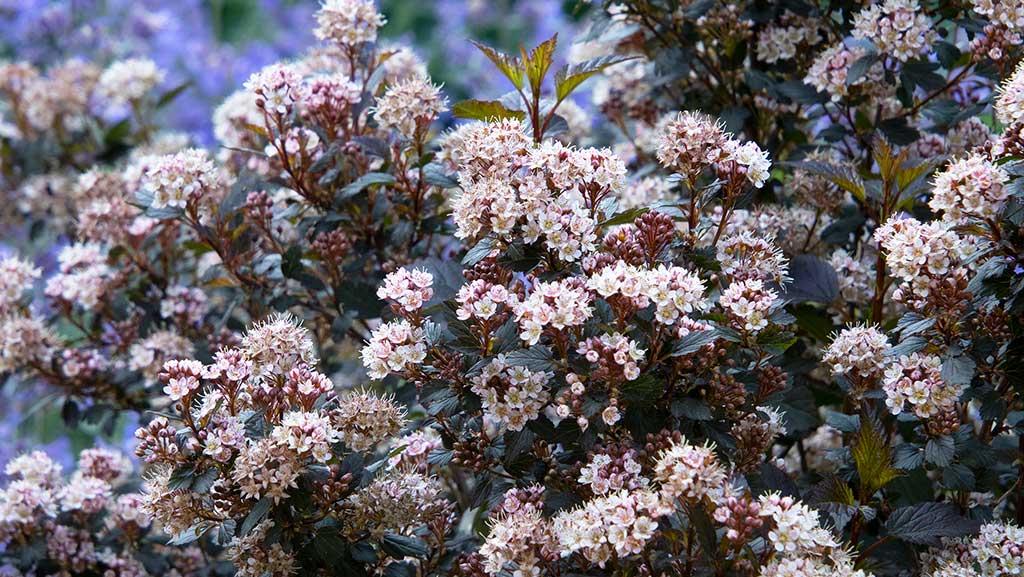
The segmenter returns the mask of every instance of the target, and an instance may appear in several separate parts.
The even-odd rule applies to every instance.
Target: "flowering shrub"
[[[212,152],[169,139],[147,120],[160,70],[129,60],[96,76],[102,97],[139,103],[118,151],[86,150],[82,162],[58,155],[58,172],[74,182],[69,214],[49,213],[45,226],[71,239],[46,272],[28,255],[0,261],[0,370],[59,390],[69,424],[122,410],[142,413],[134,445],[145,466],[141,512],[178,547],[203,551],[209,567],[248,576],[305,574],[510,576],[555,575],[1017,575],[1024,560],[1024,408],[1020,385],[1024,236],[1021,232],[1022,132],[1021,12],[1014,3],[864,3],[629,2],[590,7],[589,28],[572,46],[570,64],[555,71],[556,37],[514,56],[477,45],[512,88],[504,97],[451,102],[410,51],[376,43],[386,19],[369,0],[325,1],[311,24],[321,44],[298,60],[266,66],[219,106],[212,122],[221,147]],[[101,480],[82,481],[69,499],[97,514]],[[60,126],[47,124],[11,138],[15,149],[33,139],[62,143]],[[594,119],[572,99],[591,78]],[[22,154],[9,174],[27,182],[29,164]]]

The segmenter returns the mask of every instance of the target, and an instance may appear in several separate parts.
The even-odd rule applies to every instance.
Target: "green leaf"
[[[557,33],[555,35],[539,44],[528,55],[523,50],[523,59],[525,71],[531,87],[535,93],[539,94],[542,87],[543,80],[553,62],[554,53],[557,45]]]
[[[892,467],[893,457],[892,448],[887,444],[873,424],[868,420],[863,420],[861,428],[852,448],[852,453],[860,480],[864,495],[869,497],[894,479],[900,474],[898,470]]]
[[[272,501],[270,497],[264,497],[256,502],[243,522],[239,532],[239,536],[245,536],[263,520],[267,517],[272,507]]]
[[[488,121],[492,120],[510,118],[522,121],[526,116],[525,112],[517,110],[511,110],[499,101],[493,100],[486,101],[473,99],[469,99],[456,103],[453,107],[452,112],[456,117]]]
[[[547,347],[543,345],[535,345],[528,348],[515,350],[510,352],[506,355],[506,361],[508,365],[525,367],[531,371],[538,372],[553,370],[553,356],[551,350]]]
[[[518,90],[523,88],[524,73],[523,66],[519,59],[514,57],[503,54],[492,48],[481,43],[473,41],[471,43],[484,53],[495,65],[513,84]]]
[[[427,544],[421,539],[414,537],[401,535],[389,532],[385,533],[381,541],[381,547],[385,553],[392,557],[399,559],[407,557],[413,557],[421,559],[426,558],[428,550]]]
[[[165,107],[175,100],[182,93],[192,85],[191,81],[187,81],[169,90],[160,96],[156,103],[156,108],[160,109]]]
[[[607,55],[602,57],[578,63],[565,66],[555,75],[555,95],[557,101],[562,101],[584,82],[610,66],[637,58],[633,56]]]
[[[958,537],[975,532],[980,525],[980,521],[969,520],[959,515],[955,506],[949,503],[930,502],[896,509],[885,523],[885,527],[890,535],[913,544],[924,545],[938,545],[941,537]]]
[[[804,161],[792,164],[793,168],[802,170],[824,178],[848,192],[860,201],[864,201],[866,196],[864,183],[860,176],[850,167],[815,161]]]
[[[342,200],[350,198],[361,192],[365,188],[375,185],[389,185],[395,183],[395,178],[390,174],[378,172],[371,172],[360,177],[355,181],[344,187],[338,195],[337,199]]]

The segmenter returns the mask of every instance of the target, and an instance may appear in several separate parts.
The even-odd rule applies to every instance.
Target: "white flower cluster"
[[[933,417],[955,406],[961,393],[961,387],[946,382],[942,377],[942,360],[936,356],[914,353],[898,357],[885,369],[883,387],[886,394],[886,404],[893,414],[898,414],[908,409],[921,419]]]
[[[1012,523],[994,521],[982,525],[978,535],[959,539],[943,539],[942,547],[931,550],[922,555],[922,564],[926,570],[922,573],[928,577],[953,577],[969,575],[981,575],[987,577],[1000,577],[1024,574],[1024,529]]]
[[[643,269],[618,260],[613,265],[605,266],[590,276],[586,285],[604,299],[619,297],[627,299],[637,308],[645,308],[652,302],[656,305],[656,318],[660,323],[672,325],[683,315],[707,308],[707,302],[704,298],[705,287],[703,281],[694,273],[684,268],[675,266],[667,267],[662,263],[653,269]]]
[[[590,318],[593,312],[589,293],[582,284],[571,279],[561,281],[537,282],[529,296],[516,307],[515,314],[520,330],[520,338],[529,345],[537,344],[546,328],[560,331],[572,327],[580,326]]]
[[[933,211],[941,212],[944,221],[955,223],[963,223],[972,218],[985,220],[996,218],[1003,207],[1009,194],[1005,185],[1010,178],[1005,171],[980,154],[975,154],[965,158],[953,161],[941,172],[936,175],[933,185],[933,195],[928,204]]]
[[[404,137],[411,139],[422,134],[437,117],[447,109],[447,99],[440,93],[440,87],[433,84],[426,77],[414,76],[391,86],[378,100],[373,113],[380,127],[389,130],[394,130]]]
[[[975,12],[988,17],[994,22],[1001,24],[1011,30],[1020,30],[1024,29],[1024,1],[1018,0],[972,0],[971,3]]]
[[[162,83],[166,75],[152,60],[141,58],[114,61],[104,70],[99,79],[98,92],[112,103],[120,105],[135,103],[142,100],[155,88]]]
[[[317,25],[315,32],[316,37],[321,40],[331,41],[343,47],[355,47],[366,42],[374,42],[377,38],[377,30],[385,24],[386,20],[382,14],[378,13],[373,0],[325,0],[316,15]]]
[[[94,309],[99,305],[111,280],[111,269],[107,262],[106,252],[101,245],[93,243],[78,243],[64,247],[58,254],[59,272],[47,280],[45,291],[47,296],[88,309]]]
[[[847,95],[850,85],[847,81],[849,71],[853,64],[867,54],[865,50],[858,46],[848,48],[841,42],[830,47],[817,56],[809,69],[804,82],[829,95],[832,102],[838,102]],[[852,85],[857,86],[869,81],[877,80],[880,74],[875,74],[877,68],[873,67],[866,76],[855,80]]]
[[[715,454],[713,445],[707,444],[703,446],[692,445],[684,438],[681,442],[675,443],[659,455],[654,467],[655,478],[660,484],[662,494],[668,499],[692,502],[706,501],[713,503],[722,497],[727,489],[727,472]]]
[[[675,197],[672,191],[673,187],[672,183],[663,177],[653,176],[648,176],[629,182],[626,186],[618,200],[618,207],[622,210],[628,210],[638,208],[646,208],[661,202],[673,200]]]
[[[778,296],[777,292],[765,286],[762,280],[744,280],[732,283],[720,294],[719,303],[728,315],[732,325],[739,330],[752,333],[757,333],[768,325],[768,317],[774,303]]]
[[[768,281],[783,282],[788,279],[788,262],[779,247],[770,241],[756,236],[751,231],[744,231],[739,234],[725,237],[718,247],[718,257],[723,273],[736,280],[746,280],[757,279]]]
[[[771,520],[771,526],[768,533],[770,543],[777,553],[784,555],[800,555],[818,553],[839,546],[833,535],[819,524],[819,512],[788,496],[784,497],[777,493],[769,493],[761,496],[759,500],[761,516]]]
[[[184,208],[189,202],[221,193],[224,184],[218,170],[205,150],[197,149],[188,149],[178,153],[157,158],[147,170],[143,182],[143,187],[153,196],[151,208]]]
[[[382,379],[392,372],[401,374],[418,366],[426,358],[426,346],[423,330],[404,320],[397,320],[383,324],[374,330],[367,345],[362,348],[361,353],[362,362],[370,377],[374,379]]]
[[[483,279],[477,279],[469,283],[464,284],[457,293],[456,300],[459,305],[456,311],[456,317],[460,320],[476,319],[482,321],[488,321],[500,312],[501,307],[515,308],[519,302],[518,296],[502,285],[492,283]]]
[[[0,259],[0,314],[9,311],[30,288],[33,282],[41,276],[41,270],[30,263],[17,257],[12,256]]]
[[[723,147],[724,157],[719,164],[719,170],[734,170],[743,174],[750,183],[756,188],[761,188],[768,179],[770,175],[771,162],[767,151],[763,150],[753,141],[741,142],[730,137]]]
[[[995,101],[995,110],[998,120],[1006,126],[1012,126],[1024,120],[1024,61],[1022,61],[1008,78],[999,85]]]
[[[953,269],[959,265],[966,250],[963,242],[949,223],[935,221],[924,223],[912,218],[903,219],[892,218],[875,230],[874,237],[887,254],[886,262],[893,275],[908,285],[911,292],[918,297],[927,298],[931,291],[933,279],[940,279],[950,274]]]
[[[578,483],[582,485],[588,485],[595,495],[603,495],[613,491],[637,489],[646,484],[647,480],[640,476],[642,467],[638,461],[636,451],[630,450],[618,458],[614,459],[607,453],[596,453],[586,465],[581,468]]]
[[[512,365],[507,362],[505,355],[499,354],[486,365],[479,374],[471,379],[473,392],[480,396],[486,415],[497,423],[513,431],[520,431],[530,421],[536,419],[549,400],[550,395],[546,387],[552,377],[552,373],[540,371],[532,371],[525,367]]]
[[[847,327],[837,334],[821,359],[830,366],[833,375],[844,375],[849,374],[865,379],[879,378],[884,370],[886,361],[886,353],[889,349],[889,344],[885,334],[873,326],[862,325]]]
[[[553,529],[558,538],[562,556],[568,556],[579,551],[590,562],[603,568],[613,556],[624,557],[641,553],[658,528],[657,519],[667,512],[663,506],[657,493],[650,490],[622,490],[587,501],[579,507],[559,514],[552,520]]]
[[[931,20],[921,8],[918,0],[885,0],[881,3],[873,4],[860,12],[854,18],[853,37],[871,41],[882,53],[889,54],[898,60],[904,62],[929,50],[936,34]]]
[[[428,272],[422,269],[415,269],[411,271],[403,267],[387,275],[377,291],[378,298],[395,302],[404,312],[413,313],[422,308],[424,304],[433,297],[433,276]]]
[[[460,159],[458,176],[462,192],[451,201],[457,238],[475,238],[486,230],[504,238],[511,238],[518,224],[524,241],[531,244],[540,240],[563,261],[572,262],[595,250],[598,206],[604,198],[619,196],[626,185],[626,169],[621,159],[608,149],[568,147],[557,141],[547,141],[536,147],[523,147],[521,132],[510,138],[509,124],[496,123],[494,132],[474,129],[459,134],[463,144],[453,143],[453,157]],[[492,139],[496,142],[482,143],[482,151],[497,151],[506,157],[491,160],[479,151],[469,151],[464,148],[467,142]]]
[[[810,19],[793,18],[791,14],[787,14],[792,21],[786,25],[770,24],[759,34],[757,42],[757,56],[759,60],[769,63],[774,63],[785,60],[790,60],[796,57],[799,49],[815,45],[821,40],[820,28]]]

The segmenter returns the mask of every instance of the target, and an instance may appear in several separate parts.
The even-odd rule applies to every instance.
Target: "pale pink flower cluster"
[[[944,221],[955,223],[964,223],[972,218],[976,219],[987,220],[996,218],[1004,206],[1009,193],[1006,187],[1009,177],[1005,171],[980,154],[976,154],[953,161],[942,171],[936,175],[933,185],[933,194],[928,206],[934,211],[941,212]]]
[[[841,41],[823,51],[815,60],[809,69],[804,82],[829,95],[832,102],[838,102],[848,94],[849,86],[847,82],[848,73],[853,63],[865,55],[864,49],[860,47],[847,48]],[[855,81],[852,85],[860,85],[874,75],[869,71],[868,75]]]
[[[529,345],[537,344],[545,330],[552,329],[559,331],[583,325],[592,316],[591,299],[589,293],[581,283],[575,279],[566,279],[561,281],[537,282],[529,296],[516,307],[515,314],[520,330],[520,338]]]
[[[113,62],[101,74],[97,88],[98,92],[110,102],[121,105],[135,103],[142,100],[155,88],[162,83],[166,75],[153,61],[145,58],[132,58]]]
[[[792,498],[775,493],[769,493],[759,497],[760,515],[770,521],[770,528],[768,533],[769,543],[779,555],[802,555],[826,552],[831,549],[838,548],[839,544],[828,530],[824,529],[820,524],[818,511],[812,509],[803,503]]]
[[[734,173],[742,174],[755,188],[761,188],[770,176],[771,163],[767,151],[763,150],[753,141],[741,142],[734,138],[730,138],[724,145],[722,149],[724,156],[718,164],[719,173],[728,175]]]
[[[886,355],[889,345],[886,335],[874,326],[859,325],[845,328],[837,334],[823,356],[822,361],[830,366],[833,375],[854,374],[865,379],[873,379],[880,376],[885,369]]]
[[[395,450],[391,451],[388,461],[389,466],[393,468],[416,470],[422,472],[426,471],[429,465],[429,458],[432,451],[443,450],[443,443],[440,435],[434,428],[425,428],[415,430],[402,437],[395,442]]]
[[[709,444],[702,446],[692,445],[685,438],[680,442],[675,442],[659,455],[654,467],[655,479],[659,484],[662,495],[670,501],[697,502],[706,500],[713,503],[723,496],[728,487],[727,471],[714,452],[714,446]]]
[[[977,575],[999,577],[1024,574],[1024,529],[1010,522],[991,521],[982,526],[977,536],[954,539],[943,539],[941,548],[932,549],[922,555],[922,564],[925,568],[924,574],[928,577],[961,577],[967,575]]]
[[[9,311],[30,288],[34,281],[40,277],[41,269],[32,265],[32,263],[14,256],[9,256],[0,261],[0,314]]]
[[[378,99],[373,112],[379,126],[386,130],[394,130],[402,136],[411,139],[420,136],[438,116],[447,109],[447,99],[442,94],[439,86],[434,85],[425,77],[413,76],[392,86]]]
[[[927,298],[931,291],[933,279],[941,279],[949,275],[958,266],[964,256],[965,248],[962,240],[948,223],[935,221],[924,223],[912,218],[903,219],[891,218],[874,232],[874,238],[887,254],[886,262],[893,275],[908,285],[911,292],[918,297]]]
[[[332,423],[331,418],[319,411],[289,411],[283,415],[280,424],[276,425],[271,432],[270,438],[279,445],[284,446],[295,453],[299,458],[311,457],[316,461],[322,463],[326,462],[332,458],[331,445],[341,439],[340,435]]]
[[[1022,61],[1008,78],[999,85],[995,101],[995,107],[996,116],[1000,122],[1009,127],[1014,125],[1024,120],[1024,61]]]
[[[1001,24],[1012,30],[1020,30],[1024,29],[1024,1],[1018,0],[972,0],[971,3],[974,11],[982,15],[989,17],[993,22]]]
[[[668,512],[661,502],[657,493],[646,488],[637,491],[621,490],[595,498],[574,509],[560,513],[552,520],[553,531],[557,535],[562,556],[566,557],[578,551],[586,560],[603,568],[614,556],[625,557],[641,553],[659,528],[657,519]]]
[[[268,437],[249,441],[236,457],[231,474],[232,480],[240,492],[243,498],[256,500],[269,496],[276,504],[287,497],[289,489],[298,488],[298,479],[303,467],[296,453],[280,442]],[[154,510],[154,517],[166,520],[165,516]]]
[[[690,179],[696,178],[706,169],[716,164],[725,156],[724,147],[731,136],[724,131],[724,124],[701,112],[684,111],[674,113],[658,124],[662,127],[657,140],[657,158],[662,165],[681,174]]]
[[[298,571],[298,563],[293,552],[286,551],[279,541],[266,546],[265,541],[274,524],[272,520],[263,520],[246,535],[233,538],[227,550],[227,554],[235,568],[237,577],[289,577]]]
[[[351,392],[339,399],[338,405],[334,410],[332,416],[338,439],[354,450],[365,451],[382,442],[398,434],[406,422],[405,409],[394,403],[393,398],[380,396],[366,391]]]
[[[191,341],[173,331],[167,330],[161,330],[153,333],[142,340],[133,343],[129,350],[128,369],[142,372],[147,381],[155,382],[165,361],[178,358],[186,358],[193,355],[194,347]]]
[[[697,274],[682,267],[660,264],[647,272],[648,289],[646,295],[656,306],[656,320],[662,324],[673,325],[693,312],[706,310],[710,304],[704,297],[706,287]]]
[[[428,272],[422,269],[415,269],[411,271],[403,267],[387,275],[384,279],[383,284],[377,289],[377,295],[379,299],[392,301],[407,313],[412,313],[421,309],[425,303],[433,297],[433,276]]]
[[[377,41],[377,30],[387,22],[382,14],[378,13],[373,0],[325,0],[316,15],[317,23],[315,34],[318,39],[333,42],[343,47],[355,47],[364,43]]]
[[[915,352],[909,355],[900,356],[885,369],[883,387],[886,394],[886,404],[894,415],[907,410],[911,411],[920,418],[924,419],[935,416],[944,411],[955,407],[961,393],[961,387],[946,382],[942,377],[942,362],[939,357],[932,355],[924,355]]]
[[[856,38],[869,40],[883,53],[891,55],[898,60],[904,62],[929,50],[936,35],[932,21],[921,8],[918,0],[884,0],[884,2],[872,5],[858,13],[854,18],[854,29],[852,34]]]
[[[993,141],[994,136],[990,127],[977,117],[973,116],[951,127],[945,136],[947,153],[953,155],[959,155],[970,152],[977,147],[981,147]]]
[[[196,325],[200,324],[208,309],[208,301],[205,293],[201,289],[179,285],[175,285],[167,288],[165,297],[160,304],[161,317],[168,319],[178,319],[189,325]]]
[[[304,100],[302,104],[304,114],[311,115],[318,118],[330,118],[348,111],[360,102],[362,95],[360,86],[350,80],[347,76],[340,74],[321,74],[308,79]],[[392,56],[387,62],[396,57]]]
[[[612,265],[606,266],[591,275],[587,282],[587,286],[603,298],[621,297],[629,300],[632,305],[638,308],[646,308],[652,301],[656,306],[656,319],[663,324],[672,325],[683,315],[707,308],[707,303],[703,297],[705,287],[702,280],[694,273],[684,268],[675,266],[667,267],[662,263],[653,269],[643,269],[618,260]]]
[[[369,342],[361,350],[361,358],[369,376],[374,379],[382,379],[392,372],[400,374],[414,369],[426,358],[426,345],[423,330],[412,325],[407,320],[396,320],[381,325],[372,332]]]
[[[531,244],[543,238],[544,245],[562,260],[572,262],[595,250],[598,207],[603,199],[618,196],[625,187],[626,168],[622,161],[609,149],[573,148],[556,141],[547,141],[538,146],[521,149],[516,139],[508,143],[509,127],[499,124],[493,136],[500,142],[483,147],[520,155],[493,162],[480,156],[479,152],[455,154],[463,160],[459,165],[459,181],[463,192],[451,200],[457,238],[475,238],[485,231],[510,239],[518,227],[524,241]],[[477,134],[474,130],[460,135],[466,140]],[[502,174],[498,167],[509,171]],[[486,131],[480,137],[487,139]]]
[[[796,57],[800,48],[805,48],[817,44],[821,39],[819,26],[809,19],[789,18],[795,21],[787,25],[769,25],[759,34],[756,47],[758,60],[769,63],[775,63],[781,60],[790,60]]]
[[[242,338],[241,348],[245,359],[253,369],[256,377],[261,380],[271,375],[284,375],[296,367],[315,366],[318,362],[314,344],[307,330],[303,328],[300,321],[287,314],[276,314],[263,321],[255,323]]]
[[[720,294],[719,303],[728,315],[731,325],[740,330],[752,333],[756,333],[767,327],[770,312],[778,296],[777,292],[765,286],[762,280],[744,280],[732,283]]]
[[[298,70],[294,65],[274,63],[252,74],[243,87],[255,96],[255,104],[257,108],[278,117],[284,117],[292,112],[297,103],[304,100],[306,93],[306,87]]]
[[[617,332],[609,334],[603,334],[580,342],[576,352],[592,363],[597,363],[602,360],[611,360],[616,366],[617,372],[621,372],[625,379],[631,381],[637,379],[640,375],[640,368],[638,363],[644,360],[646,351],[639,348],[636,342],[623,334]]]
[[[444,496],[443,486],[437,478],[416,471],[392,470],[379,476],[348,498],[343,505],[347,514],[345,532],[354,537],[361,537],[365,532],[378,539],[387,532],[407,534],[447,513],[449,505]]]
[[[106,252],[101,245],[90,243],[76,243],[63,248],[58,256],[59,272],[48,280],[45,290],[46,296],[89,309],[94,309],[99,305],[105,294],[111,278],[111,269],[107,263]]]
[[[7,476],[20,479],[32,484],[48,487],[55,486],[61,482],[63,467],[58,463],[54,461],[43,451],[36,450],[30,453],[26,453],[12,459],[6,464],[4,471]]]
[[[846,556],[837,556],[830,558],[811,556],[789,557],[776,557],[761,567],[759,577],[872,577],[872,574],[868,573],[861,569],[855,569],[851,560]]]
[[[857,259],[845,250],[840,248],[835,250],[829,258],[829,264],[836,270],[839,289],[839,298],[847,303],[867,303],[873,294],[875,277],[873,260],[868,258]]]
[[[768,281],[783,282],[788,279],[788,261],[778,246],[769,240],[756,236],[751,231],[744,231],[738,234],[725,237],[718,247],[718,257],[723,273],[735,280],[748,280],[757,279]]]
[[[477,279],[462,286],[455,297],[459,305],[456,311],[456,317],[463,321],[471,319],[486,321],[498,314],[503,306],[513,310],[519,303],[519,298],[515,293],[511,292],[503,285],[495,284],[483,279]]]
[[[74,475],[65,486],[58,491],[57,496],[60,502],[61,510],[65,512],[81,512],[87,514],[95,514],[104,509],[112,497],[111,485],[104,480],[82,475]]]
[[[514,570],[514,577],[534,577],[542,574],[541,564],[558,556],[560,537],[552,526],[551,522],[544,517],[538,503],[531,501],[521,502],[517,497],[522,490],[513,489],[507,493],[498,515],[492,518],[490,531],[486,539],[478,550],[484,561],[484,569],[487,574],[494,577],[506,570]],[[532,491],[539,492],[543,490],[536,486]]]
[[[27,364],[39,362],[48,362],[52,359],[56,343],[54,336],[44,322],[38,317],[9,316],[0,318],[0,371],[8,371],[20,368]]]
[[[134,469],[131,460],[121,452],[103,448],[84,449],[78,456],[78,468],[75,475],[97,478],[112,484],[117,484],[128,479]]]
[[[613,491],[638,489],[647,483],[646,479],[641,477],[641,466],[637,459],[637,452],[631,449],[621,456],[614,459],[606,453],[598,453],[593,456],[586,465],[581,468],[578,482],[582,485],[588,485],[595,495],[603,495]]]
[[[219,172],[206,151],[192,148],[170,155],[158,157],[147,169],[142,185],[152,196],[151,208],[185,208],[188,203],[202,199],[213,200],[215,195],[221,194],[224,184]]]
[[[530,421],[536,419],[551,397],[546,387],[552,377],[552,373],[541,371],[532,371],[526,367],[510,365],[503,354],[499,354],[484,366],[480,374],[471,379],[473,392],[480,396],[487,416],[510,430],[519,431]]]
[[[524,125],[519,121],[512,118],[488,122],[473,122],[462,124],[445,134],[442,138],[440,156],[446,159],[451,166],[459,171],[460,179],[474,180],[485,177],[501,178],[513,173],[525,165],[526,158],[534,145],[526,133]]]

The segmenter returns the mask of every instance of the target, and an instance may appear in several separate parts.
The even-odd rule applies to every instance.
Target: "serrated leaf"
[[[899,471],[892,467],[893,455],[892,449],[885,441],[872,422],[868,420],[862,420],[862,425],[851,451],[856,467],[864,495],[869,497],[875,493],[899,475]]]
[[[501,101],[491,100],[486,101],[484,100],[470,99],[461,101],[455,104],[452,109],[452,113],[457,117],[486,121],[510,118],[522,121],[526,116],[525,112],[518,110],[514,110],[507,108]]]
[[[852,195],[862,202],[866,196],[864,183],[860,176],[850,167],[815,161],[803,161],[791,164],[793,167],[824,178]]]
[[[553,367],[553,356],[551,351],[548,347],[541,345],[535,345],[528,348],[515,350],[507,353],[505,360],[508,365],[525,367],[531,371],[538,372],[550,371]]]
[[[828,263],[816,256],[804,254],[794,257],[790,264],[790,274],[792,281],[784,287],[783,297],[789,302],[800,303],[809,301],[823,303],[830,303],[839,295],[838,279],[835,269]]]
[[[608,55],[578,63],[565,66],[555,75],[555,92],[556,100],[561,101],[568,97],[576,88],[588,79],[601,72],[610,66],[636,58],[632,56]]]
[[[951,463],[955,455],[955,444],[952,437],[946,436],[937,438],[929,439],[925,446],[924,455],[925,461],[938,467],[945,467]]]
[[[969,520],[961,516],[953,504],[930,502],[896,509],[885,522],[885,527],[890,535],[911,543],[921,545],[938,545],[942,537],[958,537],[975,532],[980,525],[980,521]]]
[[[483,52],[495,65],[513,84],[518,89],[523,89],[523,69],[522,64],[519,59],[514,57],[503,54],[488,46],[475,41],[471,41],[473,45]]]
[[[681,356],[695,353],[705,346],[716,341],[719,336],[718,332],[714,327],[706,330],[693,331],[680,339],[673,348],[671,356]]]
[[[543,80],[553,62],[554,53],[557,45],[557,33],[555,35],[537,45],[529,54],[523,53],[523,63],[527,78],[534,92],[539,94],[542,86]]]

